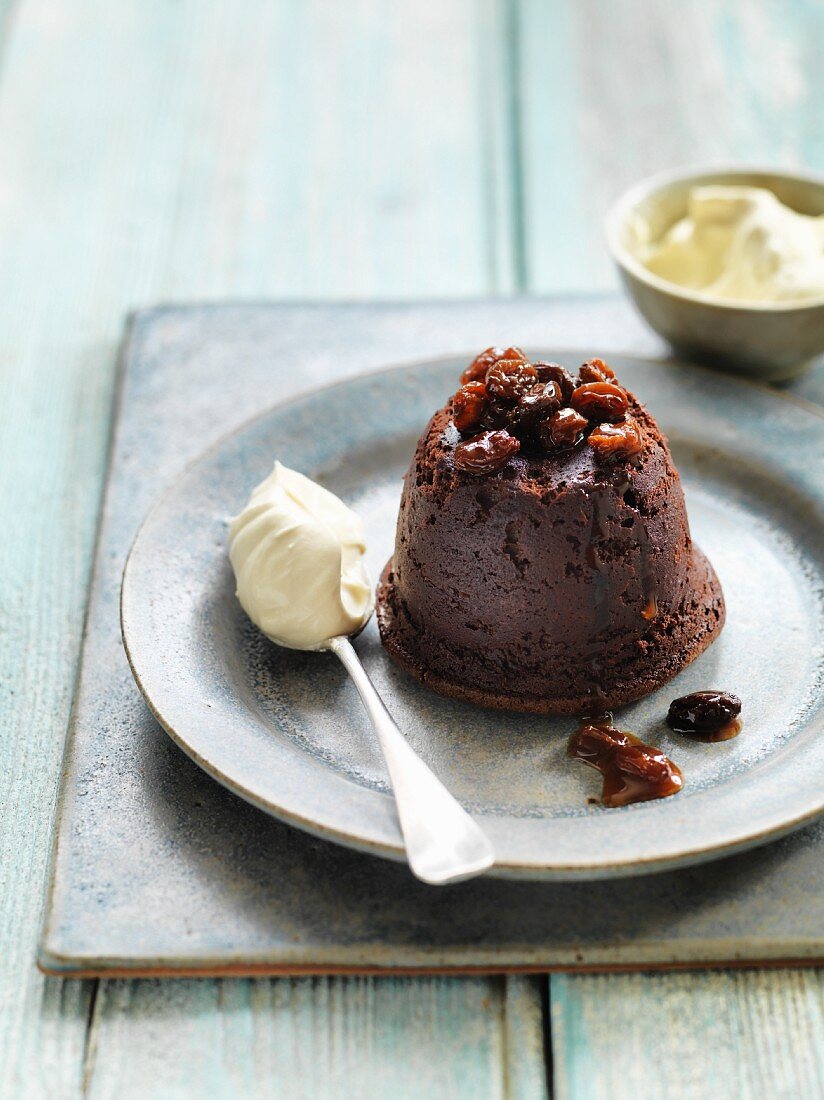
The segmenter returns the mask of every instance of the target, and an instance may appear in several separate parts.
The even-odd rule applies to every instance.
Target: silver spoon
[[[444,884],[470,878],[481,873],[494,863],[494,852],[486,835],[413,750],[398,728],[370,679],[348,637],[338,635],[325,644],[340,660],[353,680],[376,733],[389,774],[410,868],[416,877],[429,884]]]

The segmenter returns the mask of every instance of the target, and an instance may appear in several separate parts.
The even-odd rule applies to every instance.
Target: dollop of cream
[[[665,280],[717,299],[757,302],[788,302],[803,301],[824,296],[824,216],[813,217],[800,214],[780,202],[770,190],[744,186],[698,186],[689,195],[687,216],[675,224],[658,240],[651,240],[647,223],[636,224],[637,257],[652,272]]]
[[[230,523],[229,552],[237,583],[237,598],[250,619],[272,640],[285,647],[304,650],[320,649],[333,636],[352,634],[365,624],[372,612],[375,597],[363,559],[366,546],[361,520],[336,496],[303,475],[276,462],[272,474],[254,489],[244,510]]]

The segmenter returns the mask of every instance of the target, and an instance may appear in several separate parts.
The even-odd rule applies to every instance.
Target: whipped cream
[[[677,285],[720,299],[760,302],[796,302],[824,296],[824,216],[813,217],[800,214],[786,206],[769,190],[745,186],[698,186],[689,193],[687,216],[671,227],[659,240],[651,240],[647,223],[636,225],[637,257],[651,272]]]
[[[372,613],[374,598],[371,583],[362,558],[366,549],[362,521],[340,499],[303,475],[276,462],[272,474],[255,488],[244,510],[230,523],[229,552],[237,583],[237,598],[250,619],[274,642],[292,649],[320,649],[333,636],[352,634],[363,626]]]

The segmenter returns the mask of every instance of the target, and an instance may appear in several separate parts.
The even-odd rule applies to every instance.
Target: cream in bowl
[[[773,192],[759,187],[706,185],[693,188],[689,194],[687,213],[657,240],[648,239],[646,222],[638,226],[638,258],[656,276],[713,299],[747,302],[799,302],[824,297],[824,216],[801,215],[780,201]]]
[[[609,244],[627,289],[646,320],[678,349],[717,365],[766,380],[781,380],[801,372],[824,348],[824,177],[741,170],[671,173],[635,187],[616,202],[606,221]]]

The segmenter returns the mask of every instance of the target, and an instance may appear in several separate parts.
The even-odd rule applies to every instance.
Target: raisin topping
[[[487,371],[486,380],[488,392],[494,398],[513,403],[517,402],[528,393],[538,380],[536,371],[534,367],[522,360],[516,359],[501,359]]]
[[[538,424],[560,408],[562,401],[561,388],[553,380],[543,383],[539,383],[526,392],[515,407],[509,411],[507,418],[507,427],[510,432],[523,440],[530,438],[536,431]]]
[[[742,728],[742,722],[740,718],[741,700],[735,695],[731,693],[708,690],[693,693],[673,700],[668,711],[667,722],[671,729],[700,741],[715,742],[726,740],[736,736]]]
[[[613,370],[602,360],[597,357],[584,363],[579,370],[579,376],[582,383],[586,383],[602,381],[610,382],[615,380],[616,376]]]
[[[520,400],[520,405],[538,415],[546,416],[559,409],[563,403],[563,397],[561,388],[558,383],[552,380],[548,380],[533,386]]]
[[[581,441],[588,426],[588,420],[572,408],[564,408],[559,410],[539,427],[541,440],[548,449],[559,447],[574,447]]]
[[[643,445],[639,431],[631,419],[619,424],[602,423],[590,433],[588,440],[595,452],[597,458],[604,461],[616,461],[634,457],[642,451]]]
[[[575,381],[572,376],[561,364],[540,361],[533,364],[540,382],[554,381],[560,388],[564,404],[568,404],[576,385]]]
[[[477,428],[488,403],[486,385],[482,382],[468,382],[463,385],[453,398],[453,420],[456,427],[462,433],[471,431]]]
[[[596,461],[612,464],[631,459],[644,449],[640,431],[629,412],[630,396],[619,385],[611,368],[600,358],[583,363],[577,380],[560,364],[551,362],[530,363],[521,348],[489,347],[474,359],[462,376],[462,386],[452,399],[452,414],[455,428],[463,438],[456,451],[456,468],[474,473],[493,472],[502,467],[508,457],[523,447],[529,457],[542,453],[557,454],[590,440]],[[642,613],[652,619],[657,610],[649,602]]]
[[[600,771],[603,777],[602,801],[605,806],[618,807],[633,803],[666,797],[680,791],[683,786],[683,776],[677,765],[658,749],[644,743],[629,733],[618,730],[604,724],[595,725],[588,719],[583,719],[579,728],[570,738],[568,751],[569,755]]]
[[[505,351],[501,359],[508,360],[518,360],[523,362],[527,362],[527,358],[522,349],[516,346],[509,346]]]
[[[484,381],[489,368],[501,360],[517,360],[523,362],[527,360],[522,350],[516,347],[510,347],[505,349],[498,347],[490,347],[478,355],[463,373],[460,380],[464,384],[471,381]]]
[[[458,444],[455,450],[455,464],[459,469],[474,474],[484,474],[496,472],[502,468],[510,458],[520,450],[521,442],[506,431],[488,431]]]
[[[461,382],[464,384],[477,381],[484,381],[488,368],[505,355],[504,349],[497,347],[490,347],[477,356],[461,376]]]
[[[489,400],[479,425],[480,429],[484,431],[491,431],[508,428],[510,418],[512,411],[512,406],[497,400]]]
[[[570,400],[572,407],[593,422],[613,422],[621,420],[628,412],[628,403],[626,395],[622,389],[613,383],[600,381],[581,384],[575,389]]]

